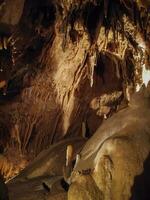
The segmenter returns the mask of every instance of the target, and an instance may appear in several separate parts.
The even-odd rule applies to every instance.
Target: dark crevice
[[[144,168],[143,173],[136,177],[135,176],[134,183],[134,184],[131,191],[132,191],[132,196],[130,200],[149,200],[150,198],[150,153],[149,155],[145,162],[144,163]]]
[[[3,124],[5,123],[0,122],[0,151],[3,152],[7,145],[7,142],[10,140],[9,129],[10,128],[7,122],[4,122],[7,124]],[[5,116],[2,117],[5,118]]]
[[[43,182],[42,184],[44,189],[48,192],[50,192],[50,188],[48,187],[46,183]]]
[[[8,194],[8,190],[6,185],[4,179],[0,173],[0,200],[9,200]]]
[[[50,27],[50,26],[54,24],[56,17],[56,7],[52,4],[47,4],[49,5],[42,3],[37,4],[39,3],[36,4],[38,5],[33,5],[33,6],[30,11],[29,18],[33,26],[40,26],[46,29]]]
[[[96,6],[92,3],[87,3],[83,11],[83,15],[84,25],[87,29],[89,34],[90,40],[92,41],[94,40],[97,29],[97,27],[99,23],[100,18],[102,13],[101,13],[102,11],[101,6]]]
[[[61,185],[63,189],[67,192],[69,189],[69,184],[63,179],[61,179]]]
[[[104,60],[105,58],[103,54],[101,53],[99,53],[97,57],[97,62],[95,67],[95,71],[96,75],[100,77],[102,80],[104,84],[105,82],[104,75],[105,69],[105,65]]]

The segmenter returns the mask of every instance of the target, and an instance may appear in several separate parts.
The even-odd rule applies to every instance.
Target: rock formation
[[[150,0],[144,0],[31,0],[0,0],[0,146],[1,152],[0,167],[6,162],[5,169],[0,169],[7,181],[11,199],[24,198],[19,191],[24,191],[28,195],[27,199],[43,198],[54,199],[66,199],[68,193],[68,199],[83,199],[85,195],[87,199],[141,199],[148,198],[142,195],[147,194],[149,181],[147,177],[144,189],[138,190],[146,179],[149,163],[149,111],[148,98],[138,92],[144,82],[147,86],[150,76]],[[55,186],[54,193],[44,184],[41,190],[33,193],[28,185],[41,188],[41,180],[45,177],[62,176],[67,170],[67,181],[60,179]],[[76,154],[83,145],[86,140],[87,142],[79,154],[75,163],[75,154],[68,165],[65,161],[67,145],[73,145]],[[23,181],[19,190],[19,181]]]
[[[73,191],[77,193],[80,188],[80,178],[82,181],[82,177],[85,173],[85,178],[91,175],[100,191],[103,193],[103,198],[96,195],[91,199],[116,199],[114,200],[126,199],[126,200],[131,198],[131,188],[134,187],[134,181],[135,177],[140,175],[143,170],[143,165],[146,160],[149,164],[150,140],[150,120],[149,116],[150,112],[150,90],[144,89],[133,96],[130,102],[129,107],[115,114],[109,119],[100,126],[100,127],[95,133],[87,142],[82,150],[80,154],[80,158],[76,164],[73,172],[72,173],[72,184],[69,193],[69,199],[73,199],[72,196]],[[143,198],[135,197],[138,199],[149,199],[149,192],[145,190],[145,194],[141,194]],[[146,178],[143,183],[143,188],[149,186],[150,181],[149,177],[146,182]],[[78,187],[74,189],[74,185],[78,185]],[[146,172],[148,177],[149,176],[149,172]],[[84,199],[84,193],[83,196],[81,199]],[[87,187],[85,194],[88,189]]]

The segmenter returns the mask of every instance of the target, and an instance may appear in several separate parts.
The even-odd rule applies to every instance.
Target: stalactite
[[[108,11],[109,1],[110,0],[104,0],[104,13],[106,19],[107,17]]]
[[[94,74],[94,72],[97,61],[97,52],[95,50],[95,48],[91,50],[88,63],[89,69],[89,74],[90,72],[89,76],[90,82],[90,86],[93,87],[94,79],[93,80]]]
[[[110,30],[105,28],[105,36],[104,49],[106,50],[108,43],[108,38]]]
[[[137,23],[137,8],[135,0],[133,0],[132,4],[133,16],[134,22],[136,26]]]
[[[73,4],[72,5],[72,9],[70,9],[70,13],[66,15],[65,19],[66,21],[64,27],[64,37],[64,41],[66,41],[68,33],[67,28],[70,24],[72,28],[70,29],[73,29],[74,24],[76,20],[81,20],[82,16],[84,19],[84,26],[87,27],[90,37],[94,38],[94,34],[96,37],[94,40],[95,44],[101,28],[103,25],[107,31],[108,30],[112,29],[113,31],[114,37],[114,41],[116,41],[116,32],[118,31],[122,33],[122,37],[124,40],[124,31],[125,33],[124,26],[124,15],[127,15],[126,11],[122,10],[124,6],[128,13],[129,12],[133,11],[133,13],[134,23],[137,24],[138,22],[141,28],[141,18],[138,13],[140,13],[135,0],[131,2],[126,3],[128,2],[122,0],[119,2],[112,2],[108,0],[104,1],[98,2],[95,5],[94,2],[89,1],[85,2],[86,3],[81,6],[77,6]],[[100,13],[94,21],[93,27],[90,28],[89,25],[90,19],[92,22],[92,9],[95,10],[95,16],[96,16],[98,11]],[[77,13],[82,13],[83,11],[83,14],[79,14]],[[90,34],[89,30],[90,31],[92,32]],[[132,6],[131,7],[131,8],[128,7]]]

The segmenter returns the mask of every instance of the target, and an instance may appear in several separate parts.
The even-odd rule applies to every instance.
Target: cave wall
[[[23,3],[16,0],[13,5],[10,17],[7,13],[12,3],[6,1],[5,14],[1,17],[1,22],[12,26],[7,50],[11,52],[9,56],[11,61],[2,73],[6,73],[7,89],[6,96],[2,87],[0,95],[0,114],[1,134],[5,142],[4,146],[10,146],[15,145],[18,150],[23,153],[28,152],[36,154],[51,144],[65,137],[69,137],[81,135],[90,137],[100,125],[104,119],[109,117],[118,109],[121,102],[126,105],[129,100],[130,93],[135,90],[136,84],[135,73],[140,62],[137,58],[140,54],[138,48],[138,44],[134,39],[134,17],[127,8],[131,5],[131,1],[124,1],[117,5],[110,2],[110,7],[104,9],[105,4],[98,4],[86,1],[82,3],[62,1],[32,1],[26,0],[23,9]],[[119,30],[114,32],[116,16],[114,13],[107,13],[112,6],[116,9],[121,9],[128,15],[131,22],[128,26],[128,30],[124,32]],[[123,18],[121,12],[119,12],[120,21]],[[141,77],[140,71],[138,77],[138,82]],[[139,32],[143,32],[141,30],[139,25]],[[108,15],[108,22],[105,15]],[[114,19],[108,24],[111,18]],[[99,14],[101,10],[103,10],[102,14]],[[136,10],[135,14],[140,14]],[[147,45],[149,40],[147,38]]]

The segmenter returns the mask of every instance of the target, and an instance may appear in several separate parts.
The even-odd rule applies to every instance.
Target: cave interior
[[[150,0],[12,0],[0,0],[0,200],[102,200],[150,200]]]

